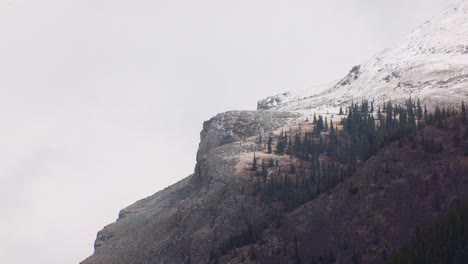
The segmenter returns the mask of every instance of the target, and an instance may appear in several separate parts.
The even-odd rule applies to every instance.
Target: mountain
[[[413,104],[407,104],[408,113],[401,107],[395,107],[399,122],[386,112],[387,126],[392,128],[373,149],[370,145],[361,144],[361,151],[372,149],[368,153],[351,156],[353,163],[342,164],[334,160],[333,155],[320,149],[318,156],[283,155],[267,149],[271,144],[276,151],[284,138],[290,143],[294,134],[317,129],[308,120],[316,113],[329,113],[323,117],[339,119],[338,108],[363,99],[373,100],[378,104],[383,100],[401,103],[410,96],[420,98],[429,106],[458,104],[468,93],[468,1],[449,9],[420,27],[395,48],[386,50],[364,63],[355,67],[340,81],[297,92],[289,92],[262,100],[258,104],[258,109],[267,111],[233,111],[220,114],[203,123],[195,172],[181,181],[122,210],[117,221],[107,226],[97,234],[94,254],[81,263],[87,264],[96,263],[294,263],[315,261],[319,263],[349,263],[354,260],[360,263],[376,263],[401,246],[415,230],[433,223],[457,200],[468,199],[468,160],[465,148],[468,144],[468,128],[464,118],[452,108],[424,118],[425,127],[398,130],[395,126],[412,117]],[[287,186],[288,190],[300,190],[300,184],[305,184],[305,174],[315,173],[314,166],[319,166],[318,175],[326,170],[330,176],[334,170],[338,173],[320,185],[307,197],[283,191],[276,196],[272,186]],[[335,133],[341,133],[343,140],[347,137],[344,125],[328,121],[336,127],[336,132],[305,134],[310,146],[319,146]],[[318,162],[309,166],[310,159]],[[274,180],[277,173],[282,181]]]
[[[286,110],[291,111],[315,109],[318,111],[335,110],[337,106],[349,104],[352,100],[357,101],[364,99],[373,100],[379,102],[391,100],[400,101],[409,97],[418,98],[431,105],[442,103],[458,102],[468,96],[468,58],[468,2],[464,1],[458,5],[450,8],[438,16],[426,22],[395,47],[381,52],[369,60],[352,68],[346,76],[337,82],[316,86],[296,92],[286,92],[282,94],[266,98],[258,102],[258,110]]]

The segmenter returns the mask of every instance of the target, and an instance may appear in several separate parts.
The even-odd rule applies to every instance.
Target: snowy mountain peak
[[[374,100],[378,103],[387,100],[401,101],[411,96],[420,98],[430,106],[437,104],[448,104],[466,99],[468,95],[468,0],[451,7],[438,16],[428,21],[414,31],[405,39],[393,48],[384,50],[371,59],[352,68],[348,74],[339,81],[294,92],[287,92],[280,95],[269,97],[258,102],[258,110],[288,110],[297,111],[313,109],[319,111],[331,111],[341,105],[345,105],[352,101],[364,99]]]
[[[412,34],[400,44],[396,50],[402,49],[415,54],[455,53],[462,54],[468,54],[468,0],[461,3],[448,9],[438,16],[428,21],[412,32]]]

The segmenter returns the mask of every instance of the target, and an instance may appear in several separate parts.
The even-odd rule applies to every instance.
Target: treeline
[[[210,261],[215,261],[222,255],[227,254],[228,251],[234,248],[240,247],[248,244],[255,243],[260,236],[262,232],[268,227],[267,220],[264,220],[254,224],[250,223],[247,224],[247,229],[243,230],[238,233],[231,236],[226,240],[222,241],[218,247],[210,251]]]
[[[314,115],[312,130],[302,132],[297,131],[281,132],[276,140],[276,154],[281,155],[290,155],[292,161],[289,165],[279,165],[277,160],[262,160],[260,167],[255,156],[252,169],[258,177],[254,180],[253,195],[260,195],[268,201],[283,201],[286,210],[293,210],[299,205],[312,199],[333,187],[338,183],[355,172],[356,168],[384,146],[415,132],[425,124],[432,124],[444,126],[447,118],[462,113],[466,117],[466,105],[462,104],[461,111],[450,107],[444,108],[436,107],[434,112],[429,113],[426,106],[421,106],[420,100],[409,99],[403,104],[385,103],[382,110],[379,106],[376,111],[372,102],[364,100],[360,103],[352,103],[346,110],[346,116],[341,119],[340,124],[343,128],[339,130],[337,125],[323,117]],[[433,143],[431,138],[427,138],[425,146],[433,152],[441,151],[441,145]],[[270,135],[267,145],[268,153],[272,151],[274,140]],[[293,162],[293,158],[299,159],[299,164]]]
[[[385,263],[391,264],[408,263],[444,263],[463,264],[468,263],[468,201],[458,201],[448,212],[448,213],[435,224],[431,226],[422,232],[417,231],[402,248],[392,255]]]
[[[301,132],[297,131],[281,132],[276,140],[270,135],[267,141],[267,153],[274,153],[274,143],[276,143],[276,155],[289,155],[291,162],[286,165],[279,163],[278,159],[259,160],[254,153],[252,169],[255,175],[252,188],[254,196],[259,198],[267,203],[281,202],[287,212],[293,210],[302,204],[315,198],[322,193],[328,191],[346,178],[352,175],[360,164],[369,158],[385,145],[409,135],[426,125],[435,125],[440,128],[447,127],[446,119],[461,114],[460,122],[467,122],[466,106],[462,103],[461,110],[449,107],[436,107],[434,112],[429,112],[426,106],[422,107],[419,100],[408,99],[404,104],[385,103],[382,108],[374,109],[374,103],[364,100],[360,103],[353,103],[344,111],[340,107],[340,114],[346,115],[340,121],[341,129],[330,120],[320,115],[313,115],[313,130]],[[281,214],[274,217],[269,217],[262,224],[250,225],[244,230],[233,235],[222,243],[218,248],[212,250],[211,259],[214,260],[221,255],[232,249],[255,242],[263,230],[269,224],[280,221]],[[441,145],[434,142],[432,138],[424,138],[423,146],[429,152],[436,152],[441,151]],[[349,195],[357,193],[358,189],[350,189]],[[389,170],[384,166],[381,170]],[[300,162],[293,162],[294,158]]]
[[[263,232],[271,223],[275,223],[278,227],[281,223],[281,212],[277,211],[273,211],[266,215],[265,219],[252,222],[248,220],[247,227],[239,232],[232,235],[227,239],[222,241],[218,246],[210,251],[210,260],[216,263],[218,258],[223,255],[228,254],[229,250],[240,247],[250,244],[255,243],[261,236]]]

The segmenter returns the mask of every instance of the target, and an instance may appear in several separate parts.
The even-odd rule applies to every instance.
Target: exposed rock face
[[[204,155],[211,149],[227,144],[241,141],[249,137],[254,136],[272,131],[281,126],[286,125],[288,119],[298,117],[298,114],[288,112],[270,111],[265,112],[249,111],[231,111],[216,116],[203,124],[203,130],[201,133],[201,143],[200,141],[197,157]]]
[[[252,217],[262,217],[265,212],[261,207],[254,206],[251,194],[244,194],[242,189],[243,183],[249,179],[236,173],[236,166],[242,153],[254,151],[256,144],[252,144],[259,132],[272,131],[286,125],[300,115],[294,113],[282,112],[239,112],[223,113],[204,123],[197,160],[196,173],[169,187],[122,210],[117,221],[107,226],[99,232],[95,245],[95,253],[82,263],[90,263],[208,263],[210,250],[218,243],[234,232],[245,227],[245,219]]]
[[[260,101],[258,101],[257,106],[257,110],[266,110],[275,109],[277,106],[282,105],[290,100],[291,100],[291,92],[285,92],[285,93],[278,95],[269,97]]]

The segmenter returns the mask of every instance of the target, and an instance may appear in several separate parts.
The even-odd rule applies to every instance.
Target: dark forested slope
[[[436,125],[430,125],[383,148],[358,168],[357,172],[317,198],[284,215],[279,224],[270,226],[259,238],[256,243],[232,250],[220,258],[220,262],[285,263],[375,263],[389,258],[393,252],[406,242],[411,235],[436,221],[440,216],[445,214],[451,204],[458,200],[468,199],[468,181],[467,122],[459,122],[460,117],[446,119]]]

